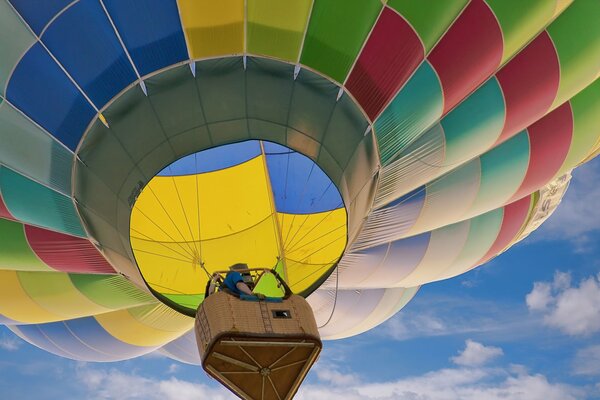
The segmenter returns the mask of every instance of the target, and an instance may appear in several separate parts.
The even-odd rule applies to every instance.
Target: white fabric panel
[[[195,365],[201,365],[201,361],[197,345],[194,328],[179,338],[171,342],[158,350],[161,353],[175,360],[185,363]]]
[[[465,245],[459,256],[450,266],[440,273],[440,275],[431,281],[450,278],[466,272],[477,266],[479,262],[487,253],[494,243],[500,231],[502,223],[504,209],[503,207],[481,215],[471,220],[470,221],[470,227],[469,236]]]
[[[422,260],[412,273],[404,279],[395,282],[393,286],[410,287],[415,286],[430,282],[436,279],[445,269],[449,268],[458,257],[464,247],[467,240],[470,228],[470,221],[465,221],[454,224],[432,231],[429,246]]]
[[[420,287],[409,288],[386,289],[377,307],[376,311],[367,317],[358,325],[348,331],[344,332],[343,337],[351,337],[368,331],[381,324],[393,316],[403,308],[416,294]]]
[[[403,236],[414,235],[457,222],[466,219],[465,214],[470,207],[477,195],[480,184],[480,164],[479,159],[475,159],[470,162],[453,171],[439,178],[427,186],[427,192],[423,208],[419,217],[415,223]]]
[[[418,288],[398,288],[394,289],[339,290],[337,292],[337,301],[333,304],[335,296],[332,298],[333,291],[320,289],[311,294],[307,299],[314,312],[322,339],[328,340],[344,338],[364,332],[380,324],[391,317],[412,299]]]
[[[417,219],[423,206],[424,188],[420,188],[386,207],[378,210],[373,210],[366,220],[362,230],[353,245],[353,250],[360,250],[387,243],[400,238],[405,237]]]
[[[339,287],[344,289],[359,288],[384,288],[395,287],[394,282],[400,281],[414,270],[425,254],[429,241],[429,232],[419,236],[407,238],[387,244],[345,255],[340,262],[340,278]]]
[[[449,169],[443,167],[445,148],[444,133],[441,125],[437,124],[399,154],[397,159],[381,170],[379,187],[376,195],[374,207],[380,208],[407,193],[427,183]]]

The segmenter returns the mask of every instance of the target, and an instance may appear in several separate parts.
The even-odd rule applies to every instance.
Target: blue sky
[[[571,186],[559,209],[539,230],[487,265],[453,279],[424,286],[409,305],[389,321],[365,334],[344,340],[325,342],[324,352],[299,393],[297,399],[390,400],[524,399],[537,400],[600,399],[600,184],[600,158],[575,170]],[[200,367],[185,365],[158,355],[151,355],[124,362],[108,364],[80,363],[51,355],[22,341],[5,328],[0,326],[0,396],[4,399],[35,398],[42,400],[57,399],[231,399],[235,398],[206,376]]]

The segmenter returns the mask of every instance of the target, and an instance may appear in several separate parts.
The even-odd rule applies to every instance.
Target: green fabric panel
[[[381,161],[384,166],[389,164],[395,156],[410,144],[440,117],[443,109],[443,96],[440,82],[435,72],[427,60],[425,61],[375,122],[375,132],[377,136]]]
[[[277,286],[278,282],[272,274],[268,274],[263,276],[256,287],[254,292],[263,294],[269,297],[283,297],[283,290]]]
[[[0,185],[3,198],[10,212],[16,219],[56,231],[82,237],[86,237],[71,199],[28,179],[5,167],[0,168]]]
[[[15,66],[29,47],[36,41],[33,35],[8,3],[8,1],[0,1],[0,39],[0,70],[0,94],[4,95],[7,81]]]
[[[196,310],[201,303],[203,302],[204,298],[204,294],[191,294],[187,295],[181,294],[167,294],[161,293],[161,295],[172,301],[177,304],[191,309]]]
[[[310,71],[302,69],[299,73],[294,85],[291,102],[289,106],[288,126],[296,130],[310,136],[318,142],[322,142],[326,131],[328,122],[337,103],[336,100],[339,88],[330,82]]]
[[[84,295],[97,304],[110,309],[115,310],[157,302],[151,295],[140,290],[120,275],[103,275],[81,274],[69,274],[70,279],[75,287]]]
[[[55,271],[41,261],[35,254],[30,247],[25,236],[23,224],[5,219],[0,219],[0,237],[3,237],[0,241],[0,269],[8,270],[29,271]]]
[[[558,105],[569,99],[594,80],[600,69],[600,1],[588,0],[577,0],[560,15],[547,29],[557,51],[560,64],[560,83],[558,93],[553,105]]]
[[[248,118],[276,123],[283,125],[287,125],[288,119],[290,112],[290,99],[293,93],[295,82],[292,78],[294,71],[294,66],[270,60],[257,58],[251,58],[247,60],[247,85],[246,89],[247,101],[247,112]]]
[[[597,80],[570,100],[574,121],[574,131],[570,149],[564,163],[557,175],[561,175],[576,166],[587,158],[600,138],[600,79]]]
[[[301,46],[313,0],[295,0],[291,1],[271,0],[247,0],[247,51],[251,53],[270,56],[294,62],[298,60]]]
[[[504,101],[501,89],[496,78],[491,78],[444,118],[441,122],[444,129],[446,140],[446,159],[444,164],[449,165],[463,161],[479,154],[493,145],[500,134],[504,125],[505,111]]]
[[[481,156],[481,181],[478,194],[470,209],[480,212],[486,212],[492,208],[498,207],[500,202],[504,203],[507,200],[517,191],[526,175],[529,164],[530,148],[529,139],[526,131],[522,131],[517,135]]]
[[[323,145],[336,160],[342,169],[346,169],[347,165],[364,136],[369,124],[364,118],[361,112],[349,96],[343,96],[336,104],[327,126],[327,130],[323,139]],[[367,164],[363,167],[367,168]],[[364,183],[366,181],[360,180]]]
[[[345,80],[362,46],[373,26],[383,6],[380,0],[363,0],[359,1],[337,0],[315,0],[301,57],[301,63],[319,71],[341,83]]]
[[[148,94],[150,101],[164,131],[170,137],[175,136],[199,127],[205,124],[204,113],[203,115],[198,91],[195,84],[195,80],[188,65],[184,65],[164,72],[145,81],[148,90]],[[187,105],[184,107],[180,106],[183,104]]]
[[[426,53],[430,51],[440,38],[454,21],[467,4],[469,0],[442,0],[430,1],[408,0],[388,0],[388,6],[398,11],[412,26],[416,30],[424,45]]]
[[[521,47],[535,37],[537,33],[543,29],[545,25],[552,17],[556,6],[554,2],[545,0],[510,1],[502,0],[486,0],[499,22],[502,30],[504,42],[504,47],[502,63],[519,51]]]
[[[0,157],[3,164],[39,181],[66,195],[71,195],[71,171],[73,154],[48,134],[39,128],[6,102],[0,105]]]
[[[467,240],[459,256],[455,261],[455,265],[470,267],[475,267],[474,264],[484,256],[494,243],[500,231],[504,213],[503,207],[501,207],[483,214],[470,220],[470,228]]]

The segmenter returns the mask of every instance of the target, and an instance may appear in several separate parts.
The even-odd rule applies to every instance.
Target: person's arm
[[[236,288],[241,292],[248,295],[254,295],[252,291],[250,289],[243,281],[240,281],[236,283]]]
[[[236,285],[237,289],[241,292],[248,295],[257,297],[261,300],[264,300],[266,296],[264,294],[260,293],[254,293],[245,283],[240,281]]]

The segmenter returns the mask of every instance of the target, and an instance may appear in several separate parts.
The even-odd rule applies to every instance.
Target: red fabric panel
[[[531,199],[532,198],[529,196],[505,206],[503,218],[499,234],[491,247],[483,258],[475,264],[479,265],[488,261],[504,249],[519,233],[528,215]]]
[[[537,190],[549,182],[552,177],[557,173],[567,156],[571,144],[573,133],[573,116],[569,101],[567,102],[528,128],[528,132],[530,143],[530,159],[528,169],[524,180],[513,199],[517,199],[527,195]]]
[[[0,194],[0,218],[14,220],[16,220],[10,213],[3,200],[2,197],[1,192]]]
[[[357,61],[345,85],[365,111],[371,120],[375,119],[400,88],[408,79],[424,58],[424,48],[418,36],[407,22],[394,11],[386,7],[383,11]]]
[[[441,80],[444,96],[444,108],[443,113],[445,114],[456,105],[467,95],[494,73],[500,64],[503,51],[503,39],[501,29],[493,13],[483,0],[473,0],[466,8],[432,51],[428,58]]]
[[[67,235],[31,226],[25,224],[25,233],[31,248],[42,261],[51,267],[59,271],[66,272],[101,274],[112,274],[117,273],[97,250],[88,240]]]
[[[498,141],[501,142],[508,139],[545,115],[555,98],[558,90],[560,77],[560,67],[556,51],[549,35],[543,32],[496,74],[504,95],[506,106],[506,118],[504,128]]]

